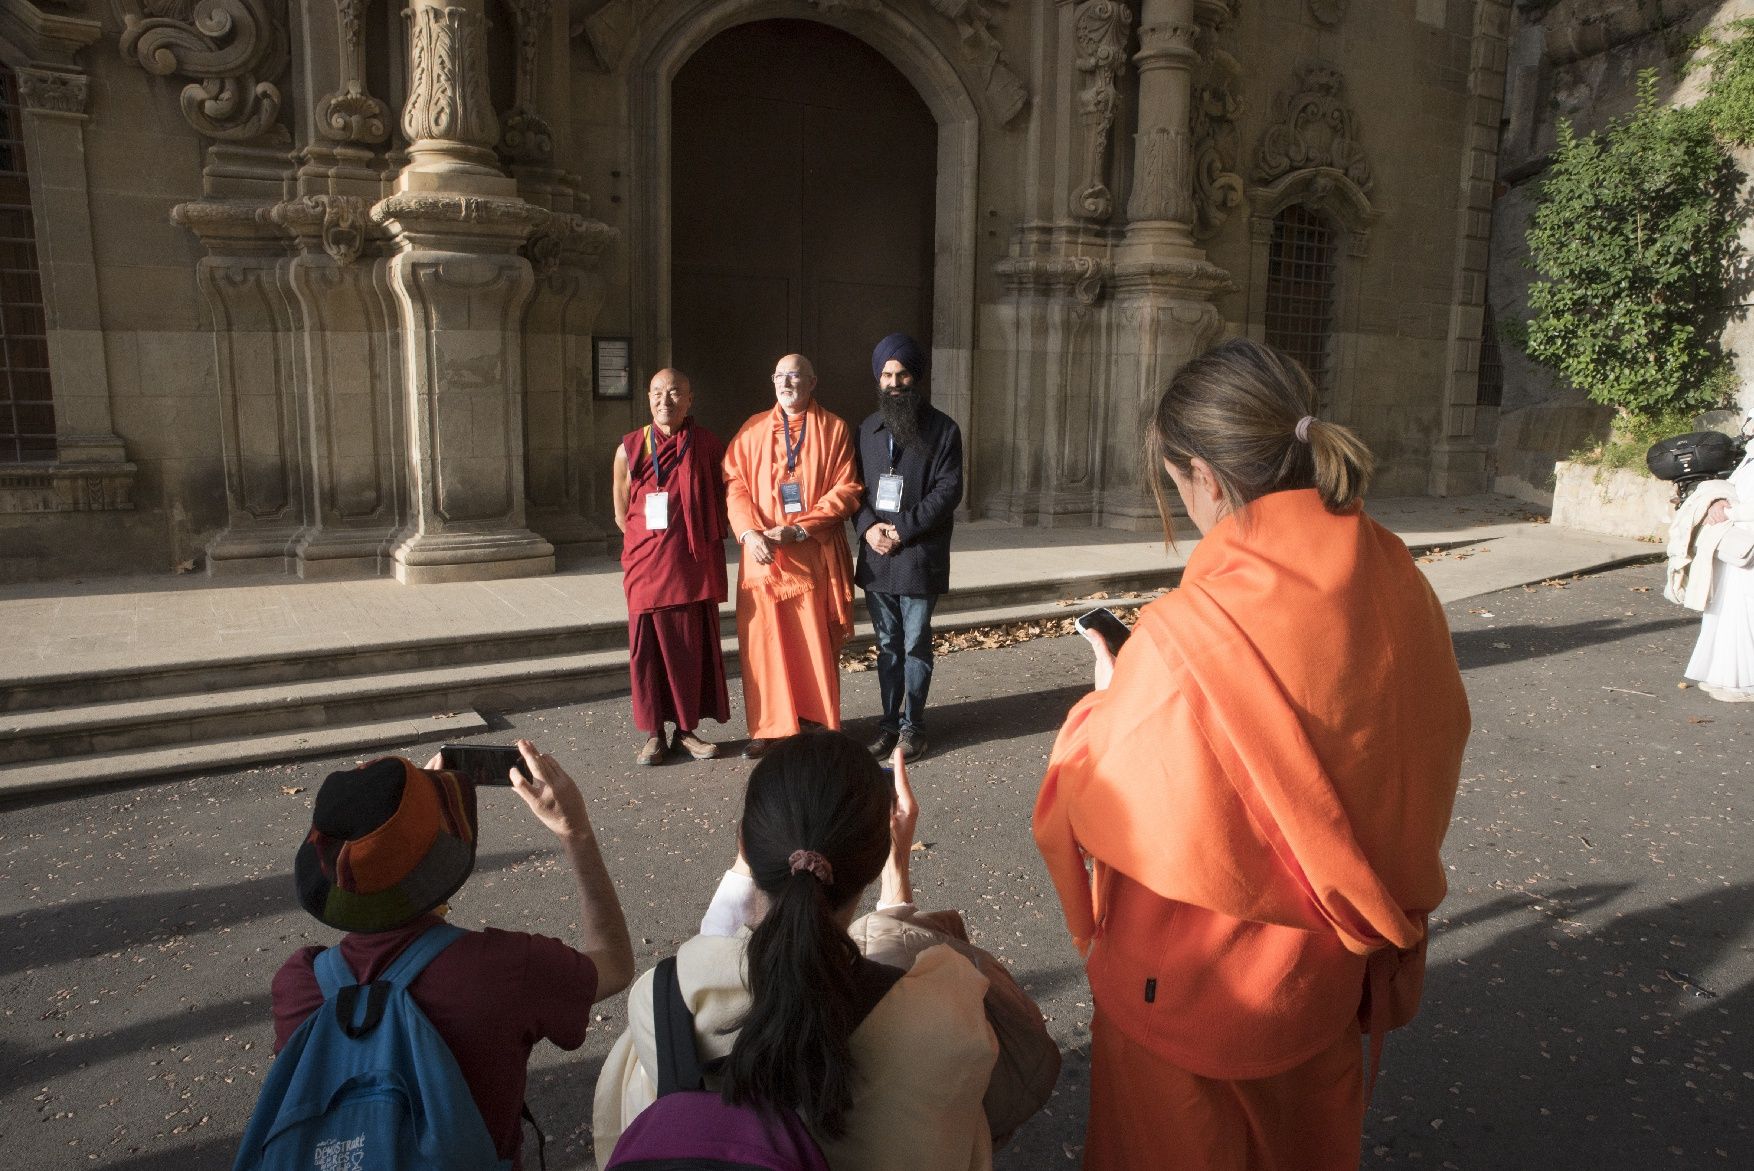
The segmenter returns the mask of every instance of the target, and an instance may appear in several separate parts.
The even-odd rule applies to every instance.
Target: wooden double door
[[[770,20],[737,26],[708,42],[677,74],[672,92],[672,362],[694,381],[696,418],[727,440],[749,415],[772,405],[771,372],[778,357],[796,351],[812,359],[820,379],[818,399],[854,427],[876,407],[869,357],[876,340],[898,329],[931,346],[937,127],[928,109],[905,78],[877,52],[846,33],[810,21]]]

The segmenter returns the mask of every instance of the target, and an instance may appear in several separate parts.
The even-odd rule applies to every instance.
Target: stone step
[[[570,625],[483,635],[478,633],[429,638],[413,638],[281,654],[215,657],[148,668],[37,674],[26,680],[0,684],[0,725],[11,714],[178,696],[204,696],[270,686],[421,671],[475,664],[513,663],[536,658],[619,650],[625,663],[627,628],[624,617]],[[937,624],[962,616],[1093,593],[1156,589],[1178,580],[1180,568],[1158,568],[1050,581],[1024,581],[953,590],[939,601]],[[720,611],[722,637],[735,638],[735,613],[728,605]],[[863,613],[862,603],[855,598],[855,613]]]
[[[627,692],[627,651],[612,650],[544,655],[509,661],[444,666],[249,687],[191,695],[175,695],[72,706],[53,710],[0,713],[0,767],[47,761],[66,763],[77,776],[79,758],[117,762],[136,754],[164,762],[157,772],[188,771],[177,755],[161,755],[173,747],[232,744],[254,736],[316,735],[331,727],[365,727],[387,721],[397,737],[410,722],[441,721],[458,712],[526,710]],[[940,633],[1007,623],[1069,618],[1082,609],[1055,601],[954,612],[936,617],[934,627]],[[848,645],[855,652],[871,644],[870,624],[860,623]],[[737,666],[735,638],[723,643],[728,670]],[[1107,602],[1117,608],[1148,601],[1148,596]],[[130,766],[129,777],[153,775]]]
[[[401,718],[155,748],[43,761],[0,768],[0,799],[77,790],[165,776],[180,776],[259,763],[355,750],[410,746],[478,734],[489,729],[486,720],[473,711],[426,718]]]

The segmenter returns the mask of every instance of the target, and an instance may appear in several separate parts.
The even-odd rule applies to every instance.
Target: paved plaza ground
[[[1476,722],[1447,854],[1452,893],[1437,915],[1425,1007],[1415,1024],[1391,1036],[1365,1134],[1365,1167],[1623,1169],[1754,1166],[1754,769],[1754,707],[1723,705],[1677,683],[1697,621],[1660,598],[1660,566],[1645,565],[1468,598],[1448,606]],[[227,1167],[270,1056],[269,978],[294,947],[335,938],[296,908],[288,870],[320,778],[352,756],[18,803],[0,811],[0,1166],[196,1171]],[[915,881],[921,903],[961,907],[979,943],[1005,958],[1042,1006],[1066,1059],[1057,1096],[996,1159],[1008,1171],[1077,1165],[1086,1090],[1090,997],[1026,825],[1056,726],[1088,682],[1088,650],[1072,637],[956,654],[941,661],[931,708],[934,754],[914,771],[923,808]],[[624,699],[515,714],[489,740],[529,735],[580,777],[626,907],[640,966],[648,967],[687,937],[734,846],[732,820],[749,765],[740,758],[636,770]],[[478,872],[454,903],[455,920],[571,936],[576,920],[574,887],[552,844],[508,791],[485,794]],[[537,1051],[529,1103],[549,1132],[551,1168],[590,1166],[589,1101],[599,1064],[626,1018],[621,998],[604,1004],[580,1052]],[[846,676],[848,728],[864,735],[877,705],[874,675]],[[720,738],[742,734],[739,712]]]

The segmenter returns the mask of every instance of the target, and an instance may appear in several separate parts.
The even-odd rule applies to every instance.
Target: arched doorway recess
[[[636,367],[645,373],[674,358],[672,278],[672,83],[696,52],[726,30],[756,21],[798,19],[844,31],[875,50],[909,82],[936,122],[933,258],[930,301],[934,402],[963,422],[966,447],[970,442],[970,371],[974,332],[977,174],[980,123],[967,83],[932,38],[908,17],[892,8],[847,13],[813,8],[796,0],[699,0],[664,9],[662,17],[646,27],[630,63],[633,146],[630,226],[632,313]],[[845,360],[848,371],[857,363],[862,415],[870,383],[868,352],[873,338],[861,340],[862,353]],[[764,395],[774,353],[767,357],[756,381]],[[785,79],[772,77],[776,89]]]
[[[769,399],[768,375],[777,356],[794,350],[809,355],[818,367],[823,405],[855,423],[871,409],[870,344],[899,328],[930,344],[937,125],[910,83],[876,51],[846,33],[810,21],[770,20],[740,25],[715,36],[685,63],[672,86],[672,359],[704,387],[697,414],[711,429],[725,434]]]

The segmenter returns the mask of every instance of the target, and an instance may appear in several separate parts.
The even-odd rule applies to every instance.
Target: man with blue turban
[[[950,550],[955,511],[963,498],[962,445],[958,424],[929,403],[929,359],[918,343],[906,334],[892,333],[881,340],[873,350],[872,367],[877,386],[878,409],[861,424],[855,447],[858,475],[865,489],[854,522],[860,541],[855,582],[863,588],[878,647],[877,671],[884,710],[878,735],[869,747],[875,756],[886,759],[898,744],[909,762],[927,751],[924,714],[933,668],[931,617],[939,597],[949,589]]]

